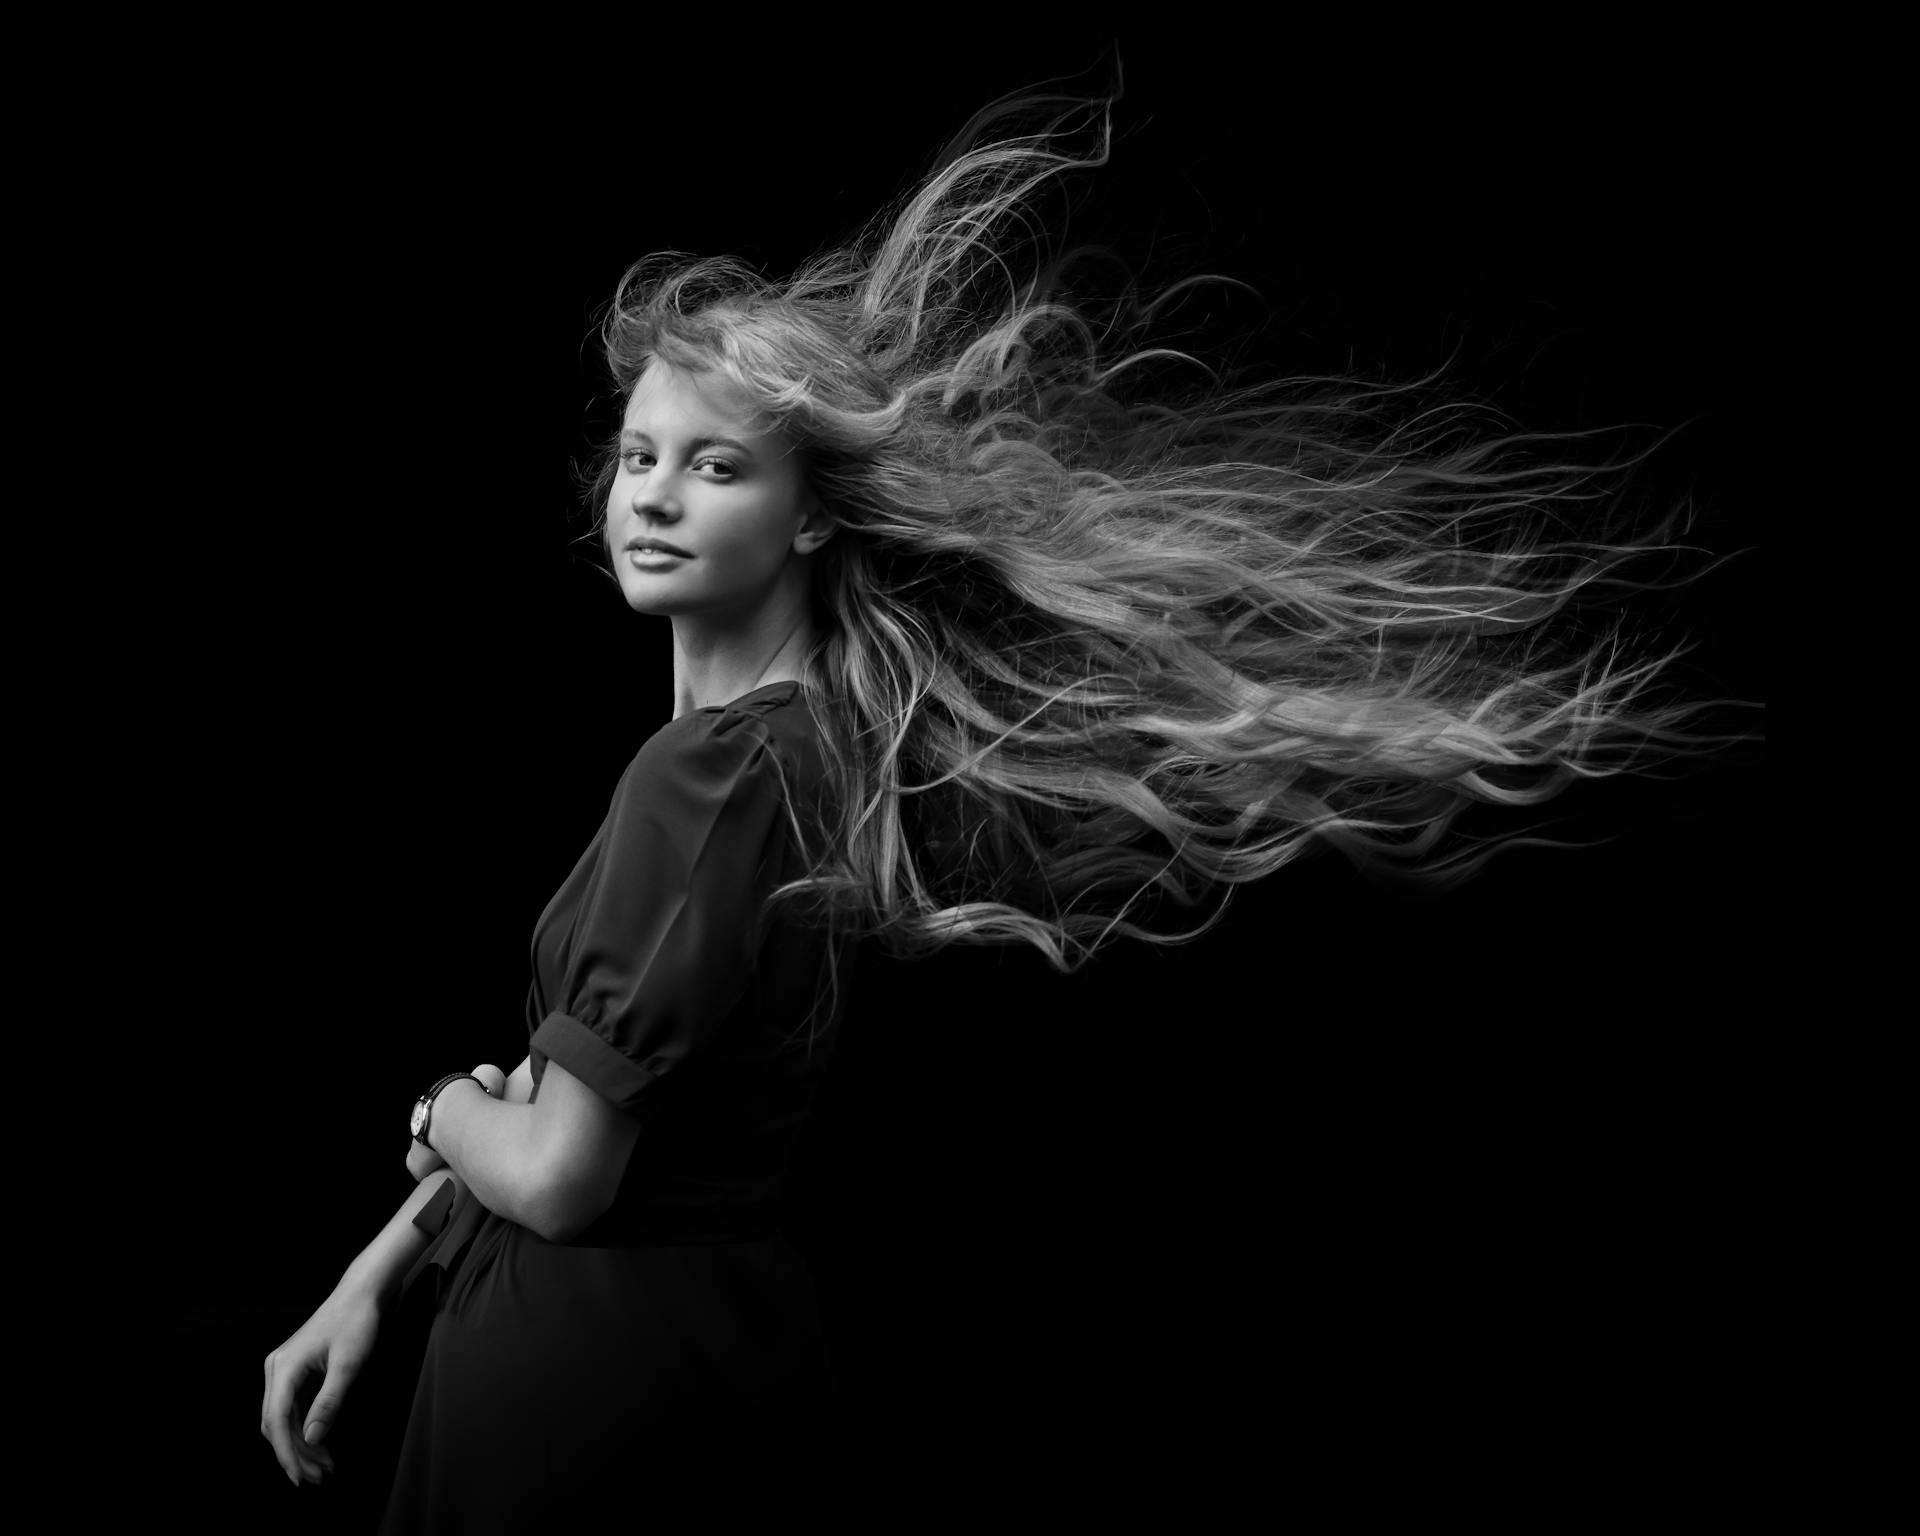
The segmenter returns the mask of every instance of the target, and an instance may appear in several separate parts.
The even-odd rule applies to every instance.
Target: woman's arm
[[[454,1175],[442,1169],[427,1175],[371,1243],[354,1259],[328,1298],[302,1328],[266,1357],[260,1429],[292,1483],[317,1482],[334,1470],[332,1454],[320,1443],[373,1349],[382,1315],[396,1295],[407,1271],[430,1239],[412,1223],[416,1215]],[[303,1382],[318,1372],[324,1379],[303,1419],[297,1395]]]
[[[432,1239],[413,1222],[443,1184],[455,1178],[445,1167],[422,1178],[418,1186],[368,1246],[351,1262],[336,1289],[362,1293],[384,1308],[393,1299],[407,1271]]]
[[[443,1090],[434,1105],[428,1133],[429,1145],[487,1210],[527,1227],[550,1241],[565,1242],[609,1208],[639,1133],[639,1119],[620,1111],[555,1062],[548,1062],[536,1101],[514,1098],[516,1084],[531,1090],[530,1060],[517,1069],[501,1098],[492,1098],[475,1083],[457,1081]]]
[[[261,1431],[291,1482],[317,1482],[333,1470],[332,1455],[320,1442],[373,1347],[381,1316],[397,1295],[402,1280],[431,1239],[413,1220],[455,1174],[443,1166],[420,1174],[418,1185],[366,1248],[349,1265],[332,1293],[308,1322],[266,1359]],[[530,1056],[499,1088],[501,1102],[525,1108],[532,1089]],[[303,1420],[298,1411],[297,1392],[302,1382],[316,1372],[325,1378]],[[497,1069],[484,1066],[475,1071],[490,1084],[501,1080]]]

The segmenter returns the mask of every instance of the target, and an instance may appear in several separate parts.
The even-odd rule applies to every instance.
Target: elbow
[[[547,1243],[566,1244],[584,1230],[586,1223],[578,1221],[568,1212],[537,1201],[527,1211],[522,1223]]]
[[[542,1200],[533,1202],[525,1224],[546,1242],[563,1245],[574,1240],[591,1225],[597,1213],[590,1214],[578,1206],[559,1200]]]
[[[529,1138],[521,1165],[526,1171],[524,1224],[550,1242],[564,1243],[578,1239],[614,1205],[638,1131],[638,1119],[619,1112],[560,1070],[552,1071],[526,1125]]]
[[[610,1191],[603,1190],[599,1182],[565,1170],[556,1170],[536,1181],[527,1198],[522,1223],[547,1242],[561,1244],[573,1241],[595,1223],[611,1205]]]

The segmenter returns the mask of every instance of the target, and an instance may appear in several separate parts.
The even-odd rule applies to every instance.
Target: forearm
[[[428,1130],[428,1143],[485,1209],[543,1234],[549,1231],[548,1182],[544,1177],[542,1125],[533,1104],[492,1098],[473,1083],[455,1082],[442,1091],[434,1106]]]
[[[383,1306],[392,1299],[405,1275],[432,1238],[413,1223],[444,1185],[460,1182],[451,1166],[438,1169],[422,1177],[409,1197],[370,1244],[350,1264],[340,1283],[342,1288],[361,1289],[374,1294]],[[504,1102],[526,1107],[531,1093],[530,1060],[525,1060],[503,1086]],[[489,1210],[496,1209],[476,1190],[476,1195]]]
[[[339,1285],[343,1289],[360,1289],[374,1296],[383,1308],[393,1299],[406,1273],[431,1239],[413,1223],[415,1217],[454,1175],[444,1168],[426,1176],[376,1237],[350,1264]]]

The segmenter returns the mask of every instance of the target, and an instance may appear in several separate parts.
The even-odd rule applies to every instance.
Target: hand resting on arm
[[[482,1066],[474,1071],[499,1098],[457,1082],[441,1092],[429,1130],[437,1150],[418,1168],[408,1159],[419,1186],[348,1269],[332,1293],[305,1325],[266,1358],[261,1430],[291,1482],[318,1482],[335,1467],[321,1440],[373,1348],[382,1315],[398,1292],[400,1281],[429,1240],[412,1219],[456,1175],[467,1181],[482,1204],[555,1241],[565,1241],[609,1207],[639,1133],[639,1120],[618,1110],[558,1065],[549,1061],[538,1102],[533,1102],[530,1057],[504,1081],[496,1067]],[[302,1383],[317,1371],[325,1376],[300,1428],[297,1398]]]
[[[530,1101],[532,1087],[530,1055],[522,1063],[511,1078],[507,1078],[498,1067],[491,1064],[482,1064],[473,1069],[473,1075],[481,1080],[490,1095],[503,1102],[526,1103]],[[447,1167],[446,1160],[429,1146],[423,1144],[416,1138],[410,1138],[406,1162],[407,1170],[417,1181],[434,1171]]]
[[[494,1099],[470,1082],[451,1083],[437,1098],[428,1131],[431,1149],[486,1208],[554,1242],[565,1242],[588,1226],[610,1207],[639,1132],[639,1119],[619,1110],[556,1062],[549,1061],[537,1100],[516,1099],[514,1091],[531,1092],[530,1062],[516,1071],[504,1099]],[[419,1177],[430,1161],[416,1142],[409,1151],[409,1168]]]

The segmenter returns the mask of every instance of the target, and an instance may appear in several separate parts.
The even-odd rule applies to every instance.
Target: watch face
[[[411,1134],[417,1137],[420,1133],[427,1120],[429,1105],[424,1101],[417,1101],[412,1109],[410,1127]]]

